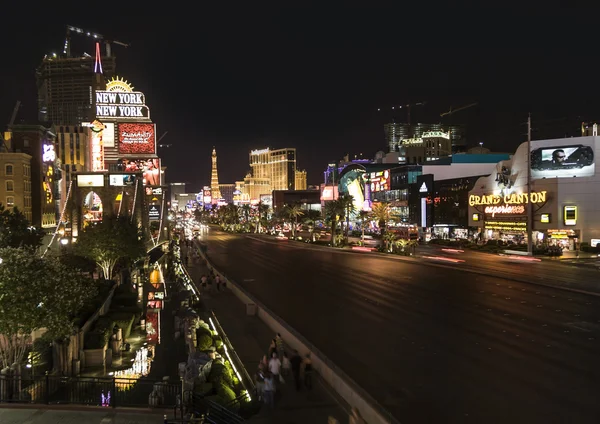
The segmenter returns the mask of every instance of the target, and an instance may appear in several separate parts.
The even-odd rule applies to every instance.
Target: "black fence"
[[[107,377],[65,377],[48,375],[32,378],[21,378],[17,376],[1,376],[0,377],[0,403],[67,404],[113,407],[143,407],[174,408],[180,406],[181,392],[182,388],[180,382],[168,382],[143,379],[131,379]]]

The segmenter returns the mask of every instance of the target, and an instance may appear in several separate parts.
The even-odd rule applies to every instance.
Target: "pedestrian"
[[[279,357],[281,357],[283,356],[284,348],[284,343],[280,333],[277,333],[275,339],[276,346]]]
[[[304,383],[306,388],[310,390],[312,389],[312,378],[313,368],[312,364],[311,355],[310,353],[307,353],[304,360]]]
[[[207,287],[207,277],[205,273],[201,278],[201,288],[203,292],[206,291]]]
[[[291,367],[291,363],[289,358],[287,354],[287,352],[283,352],[282,363],[282,372],[283,376],[287,377],[289,375]]]
[[[216,275],[215,279],[216,287],[217,287],[217,291],[221,292],[221,280],[219,275]]]
[[[265,404],[271,408],[274,408],[274,403],[275,385],[273,375],[267,371],[264,376],[264,380],[263,395]]]
[[[259,368],[255,374],[256,392],[259,401],[261,401],[262,400],[264,396],[265,378],[263,370]]]
[[[294,354],[290,360],[292,372],[294,379],[296,387],[296,390],[299,391],[301,387],[300,375],[300,371],[302,362],[302,359],[299,354],[297,350],[294,350]]]
[[[268,368],[268,359],[267,355],[263,355],[263,358],[261,360],[261,364],[264,368],[264,370],[267,370]]]
[[[356,407],[352,407],[349,419],[349,424],[366,424],[365,420],[362,417],[359,411]]]
[[[277,382],[279,382],[284,383],[283,379],[280,374],[281,366],[282,365],[280,360],[277,356],[277,352],[273,352],[271,358],[269,362],[269,370],[277,384]]]
[[[273,357],[271,356],[275,353],[277,353],[277,344],[276,339],[272,339],[271,343],[269,347],[269,357]]]

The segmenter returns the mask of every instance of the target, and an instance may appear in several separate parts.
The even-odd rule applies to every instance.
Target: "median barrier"
[[[205,260],[209,270],[213,270],[214,274],[219,276],[238,299],[246,305],[246,310],[254,309],[259,318],[275,333],[280,333],[286,344],[291,348],[297,350],[303,356],[310,351],[314,369],[350,406],[358,409],[363,419],[369,424],[401,424],[390,413],[320,351],[282,319],[265,306],[252,295],[225,274],[214,267],[204,251],[199,248],[199,253]]]

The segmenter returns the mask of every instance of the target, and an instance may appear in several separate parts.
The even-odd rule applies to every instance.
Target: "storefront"
[[[530,206],[532,214],[532,237],[534,244],[556,246],[571,250],[600,237],[600,177],[595,169],[594,153],[599,146],[600,140],[597,136],[576,138],[531,141],[531,152],[527,151],[527,142],[520,145],[512,158],[498,163],[494,174],[479,178],[474,187],[469,193],[469,225],[479,228],[478,239],[490,239],[519,243],[527,243],[527,214]],[[531,156],[531,188],[527,183],[527,155]]]

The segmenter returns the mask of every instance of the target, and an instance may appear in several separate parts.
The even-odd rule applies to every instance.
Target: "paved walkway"
[[[214,292],[202,296],[205,307],[214,311],[224,330],[250,375],[253,376],[263,355],[267,354],[270,343],[274,336],[270,328],[257,317],[246,315],[245,305],[229,291],[219,292],[213,287]],[[278,392],[275,409],[271,411],[264,405],[259,414],[248,421],[258,423],[297,424],[316,423],[328,423],[329,417],[333,417],[341,423],[346,423],[348,419],[348,414],[334,396],[332,389],[316,377],[312,391],[303,390],[296,392],[291,375],[289,381],[282,385]],[[194,281],[199,282],[201,276],[208,273],[206,266],[201,260],[192,260],[187,268]]]
[[[138,412],[118,410],[114,410],[110,408],[82,408],[66,407],[70,409],[61,409],[48,407],[43,409],[31,408],[27,408],[15,406],[10,408],[0,408],[0,423],[5,424],[79,424],[83,423],[90,424],[160,424],[164,423],[164,412]]]

